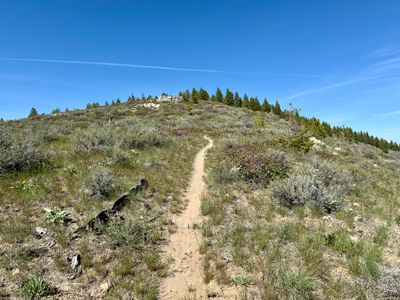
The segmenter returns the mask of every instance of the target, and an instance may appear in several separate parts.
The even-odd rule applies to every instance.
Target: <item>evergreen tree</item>
[[[186,89],[185,92],[182,93],[182,101],[185,102],[189,102],[190,100],[190,93],[188,89]]]
[[[105,103],[105,106],[109,106],[109,104],[107,100]]]
[[[194,88],[192,88],[191,96],[190,98],[192,102],[197,103],[199,99],[198,95],[198,91]]]
[[[282,111],[280,105],[278,101],[277,100],[275,104],[272,108],[272,112],[277,115],[280,116],[282,115]]]
[[[234,106],[235,102],[234,101],[234,94],[228,89],[227,88],[224,99],[224,103],[230,106]]]
[[[265,98],[262,105],[261,110],[265,112],[271,112],[271,105],[269,103],[266,98]]]
[[[217,102],[221,102],[222,103],[224,99],[223,93],[222,92],[219,87],[218,87],[216,91],[215,98],[215,99]]]
[[[202,88],[201,87],[198,93],[198,100],[209,100],[209,95],[207,91]]]
[[[248,108],[249,106],[249,99],[247,95],[245,94],[244,94],[242,102],[242,108]]]
[[[115,106],[116,104],[114,100],[111,102],[111,106]]]
[[[261,106],[257,98],[251,97],[249,103],[248,108],[253,111],[257,111],[261,110]]]
[[[33,106],[28,116],[28,118],[34,118],[39,116],[38,112]]]
[[[234,99],[234,105],[237,107],[241,107],[242,105],[242,100],[238,93],[239,92],[235,92]]]

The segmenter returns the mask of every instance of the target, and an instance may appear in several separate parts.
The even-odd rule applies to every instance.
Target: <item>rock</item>
[[[355,216],[354,218],[354,222],[362,222],[363,218],[360,216]]]
[[[52,240],[50,241],[46,244],[47,249],[48,248],[52,248],[55,244],[56,242],[54,240]]]
[[[19,274],[20,272],[21,271],[17,268],[18,269],[13,270],[11,274],[12,275],[14,276]]]
[[[39,235],[43,235],[47,234],[48,230],[45,228],[40,227],[36,227],[35,230]]]
[[[314,137],[310,137],[309,139],[312,143],[313,142],[314,145],[318,145],[325,146],[326,144],[320,140],[318,140],[318,139]]]
[[[104,290],[102,291],[106,291],[110,288],[110,284],[107,282],[104,283],[100,285],[100,289]]]
[[[72,269],[72,270],[76,271],[79,266],[80,266],[81,258],[80,254],[78,253],[74,255],[73,255],[70,260],[70,265]]]
[[[356,236],[354,236],[350,235],[349,237],[352,242],[356,242],[360,239]]]
[[[355,203],[354,201],[353,206],[358,207],[360,207],[360,204],[356,202]]]
[[[323,216],[322,219],[324,221],[329,221],[331,218],[331,216]]]
[[[105,283],[100,284],[100,286],[93,288],[90,293],[90,296],[96,299],[103,298],[110,287],[110,284],[107,282],[103,282]]]
[[[182,99],[181,95],[180,97],[174,96],[172,95],[162,94],[158,99],[157,101],[160,102],[176,102],[180,100],[182,100]]]
[[[339,152],[343,150],[339,147],[338,147],[333,148],[337,151],[339,151]]]

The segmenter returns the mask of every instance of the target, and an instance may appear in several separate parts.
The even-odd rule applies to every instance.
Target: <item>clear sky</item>
[[[159,95],[164,91],[174,94],[186,88],[203,87],[212,92],[218,87],[231,89],[271,101],[279,100],[285,108],[290,102],[308,116],[316,116],[335,125],[345,125],[400,142],[400,0],[273,1],[228,0],[194,1],[190,0],[140,1],[97,0],[93,1],[68,0],[62,1],[53,0],[43,1],[0,0],[0,117],[11,119],[26,116],[33,105],[41,112],[48,112],[54,108],[67,108],[83,107],[87,102],[112,100],[118,97],[125,99],[130,93]],[[169,67],[172,69],[139,67],[141,66]],[[15,58],[26,60],[7,60]]]

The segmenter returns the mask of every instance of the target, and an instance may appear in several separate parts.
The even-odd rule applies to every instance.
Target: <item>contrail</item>
[[[254,75],[274,76],[293,77],[315,77],[319,78],[323,76],[313,74],[289,73],[283,73],[243,72],[239,72],[223,70],[206,69],[190,68],[172,67],[166,66],[146,65],[123,63],[104,62],[92,61],[70,60],[51,59],[35,58],[0,58],[0,61],[17,62],[28,62],[47,63],[70,64],[96,65],[99,66],[120,67],[131,68],[152,69],[159,70],[178,71],[189,72],[217,73],[222,74]]]

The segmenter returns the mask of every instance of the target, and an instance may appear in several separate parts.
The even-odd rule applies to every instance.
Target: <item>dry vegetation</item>
[[[396,152],[385,153],[374,147],[363,144],[350,144],[340,139],[326,138],[325,145],[313,146],[307,133],[294,122],[288,122],[268,113],[257,113],[216,103],[198,101],[198,104],[163,103],[160,110],[146,110],[133,103],[53,114],[31,119],[0,123],[0,298],[40,297],[53,294],[62,299],[87,299],[88,295],[97,299],[157,299],[159,279],[168,273],[167,263],[160,258],[160,246],[165,242],[163,232],[175,230],[169,216],[183,210],[182,195],[188,181],[194,155],[207,142],[202,138],[205,133],[214,139],[216,145],[208,154],[207,166],[209,191],[202,204],[202,213],[208,218],[200,228],[204,237],[200,250],[204,255],[204,281],[238,287],[244,299],[370,299],[399,297],[400,232],[400,155]],[[98,224],[95,231],[81,231],[77,239],[73,233],[103,210],[111,207],[114,201],[137,185],[143,177],[149,182],[149,187],[131,198],[129,204],[106,225]],[[73,268],[71,263],[79,253],[80,268]],[[219,296],[210,288],[208,295]]]
[[[310,146],[305,132],[294,123],[282,121],[269,114],[261,114],[256,117],[243,119],[243,126],[234,126],[225,134],[219,138],[215,148],[211,150],[208,163],[208,175],[209,195],[203,200],[202,213],[209,218],[203,228],[204,241],[201,249],[205,255],[204,272],[206,281],[223,285],[235,283],[244,299],[397,299],[400,294],[398,265],[400,261],[399,219],[400,211],[400,157],[398,152],[385,153],[374,147],[363,144],[349,144],[341,139],[329,138],[319,145]]]

